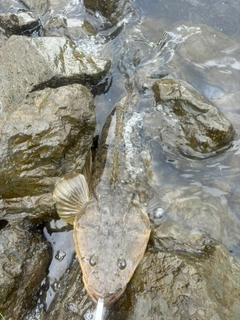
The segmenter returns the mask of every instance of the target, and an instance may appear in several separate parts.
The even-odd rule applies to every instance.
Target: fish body
[[[95,302],[100,298],[104,300],[104,304],[108,305],[116,301],[124,291],[134,272],[143,257],[150,235],[150,222],[144,206],[153,195],[148,186],[147,170],[143,160],[146,156],[147,151],[142,143],[141,134],[141,114],[135,110],[138,102],[137,95],[131,92],[117,104],[105,123],[89,183],[84,175],[72,173],[67,175],[59,180],[56,185],[53,194],[59,216],[68,222],[74,223],[74,240],[76,252],[83,272],[83,280],[87,291]]]

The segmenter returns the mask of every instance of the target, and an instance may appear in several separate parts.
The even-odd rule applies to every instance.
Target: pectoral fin
[[[66,175],[62,178],[58,180],[56,184],[54,189],[52,198],[56,202],[56,206],[59,217],[68,223],[73,224],[75,219],[76,214],[80,211],[82,207],[89,199],[89,189],[85,177],[81,174],[71,173]]]

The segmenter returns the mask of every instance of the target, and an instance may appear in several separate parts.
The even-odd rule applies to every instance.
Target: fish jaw
[[[96,292],[95,288],[88,286],[87,281],[86,281],[83,276],[83,282],[89,296],[90,296],[94,303],[98,304],[97,303],[99,299],[103,299],[104,303],[104,306],[109,306],[115,303],[121,296],[124,292],[126,288],[126,285],[125,287],[120,289],[114,293],[110,294],[106,294],[104,297],[101,293]]]

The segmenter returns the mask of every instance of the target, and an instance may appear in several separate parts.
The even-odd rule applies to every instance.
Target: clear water
[[[48,271],[48,275],[44,282],[44,284],[46,283],[48,288],[46,291],[46,295],[44,299],[45,301],[45,309],[48,310],[55,296],[55,293],[59,290],[58,283],[63,275],[70,266],[72,262],[73,258],[75,254],[73,239],[73,231],[49,232],[47,228],[44,228],[44,234],[47,240],[51,243],[52,249],[52,260]]]

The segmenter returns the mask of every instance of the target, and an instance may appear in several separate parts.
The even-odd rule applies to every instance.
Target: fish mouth
[[[104,306],[108,306],[113,304],[118,300],[125,290],[126,287],[122,288],[111,294],[101,294],[97,292],[93,289],[89,287],[85,281],[84,280],[85,287],[89,295],[95,303],[97,303],[99,298],[103,299],[104,303]]]

